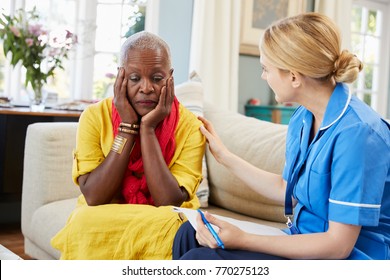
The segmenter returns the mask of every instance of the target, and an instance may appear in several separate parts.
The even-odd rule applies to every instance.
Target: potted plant
[[[26,70],[25,87],[30,85],[32,89],[32,93],[30,96],[30,107],[32,111],[44,111],[45,94],[43,88],[47,81],[48,77],[53,77],[57,68],[63,69],[63,60],[68,58],[68,53],[77,42],[77,36],[68,30],[62,30],[62,32],[53,33],[43,27],[41,20],[39,15],[35,7],[30,11],[26,12],[21,9],[16,11],[13,16],[3,14],[0,18],[0,37],[3,41],[4,55],[11,54],[10,63],[13,67],[20,61],[22,65]]]

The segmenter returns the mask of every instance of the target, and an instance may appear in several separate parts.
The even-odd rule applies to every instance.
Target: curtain
[[[326,15],[333,19],[340,29],[342,41],[342,49],[346,49],[350,50],[351,44],[351,33],[350,29],[352,4],[353,0],[345,0],[341,1],[337,0],[315,0],[315,11]]]
[[[215,0],[211,1],[203,0],[194,0],[193,19],[191,45],[189,72],[196,71],[202,80],[204,91],[204,101],[217,105],[220,108],[234,111],[238,111],[238,70],[239,48],[240,26],[240,9],[241,1],[235,0]]]

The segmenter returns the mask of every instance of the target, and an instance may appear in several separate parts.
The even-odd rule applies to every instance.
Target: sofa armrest
[[[75,147],[76,142],[77,122],[51,122],[49,123],[35,123],[28,126],[26,136],[24,160],[22,200],[22,215],[21,219],[23,232],[29,231],[33,215],[38,208],[51,202],[76,197],[80,194],[79,188],[73,184],[71,173],[72,171],[72,152]]]

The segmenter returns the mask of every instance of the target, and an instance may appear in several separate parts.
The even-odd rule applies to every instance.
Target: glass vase
[[[38,88],[40,89],[33,89],[30,91],[29,91],[30,111],[35,112],[43,112],[45,109],[45,104],[47,96],[47,92],[42,88]]]

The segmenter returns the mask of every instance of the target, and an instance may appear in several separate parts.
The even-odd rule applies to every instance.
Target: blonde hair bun
[[[360,71],[363,69],[363,65],[361,61],[354,55],[347,50],[343,50],[339,56],[336,60],[334,64],[334,72],[333,76],[334,76],[336,82],[341,82],[350,83],[356,80]]]

